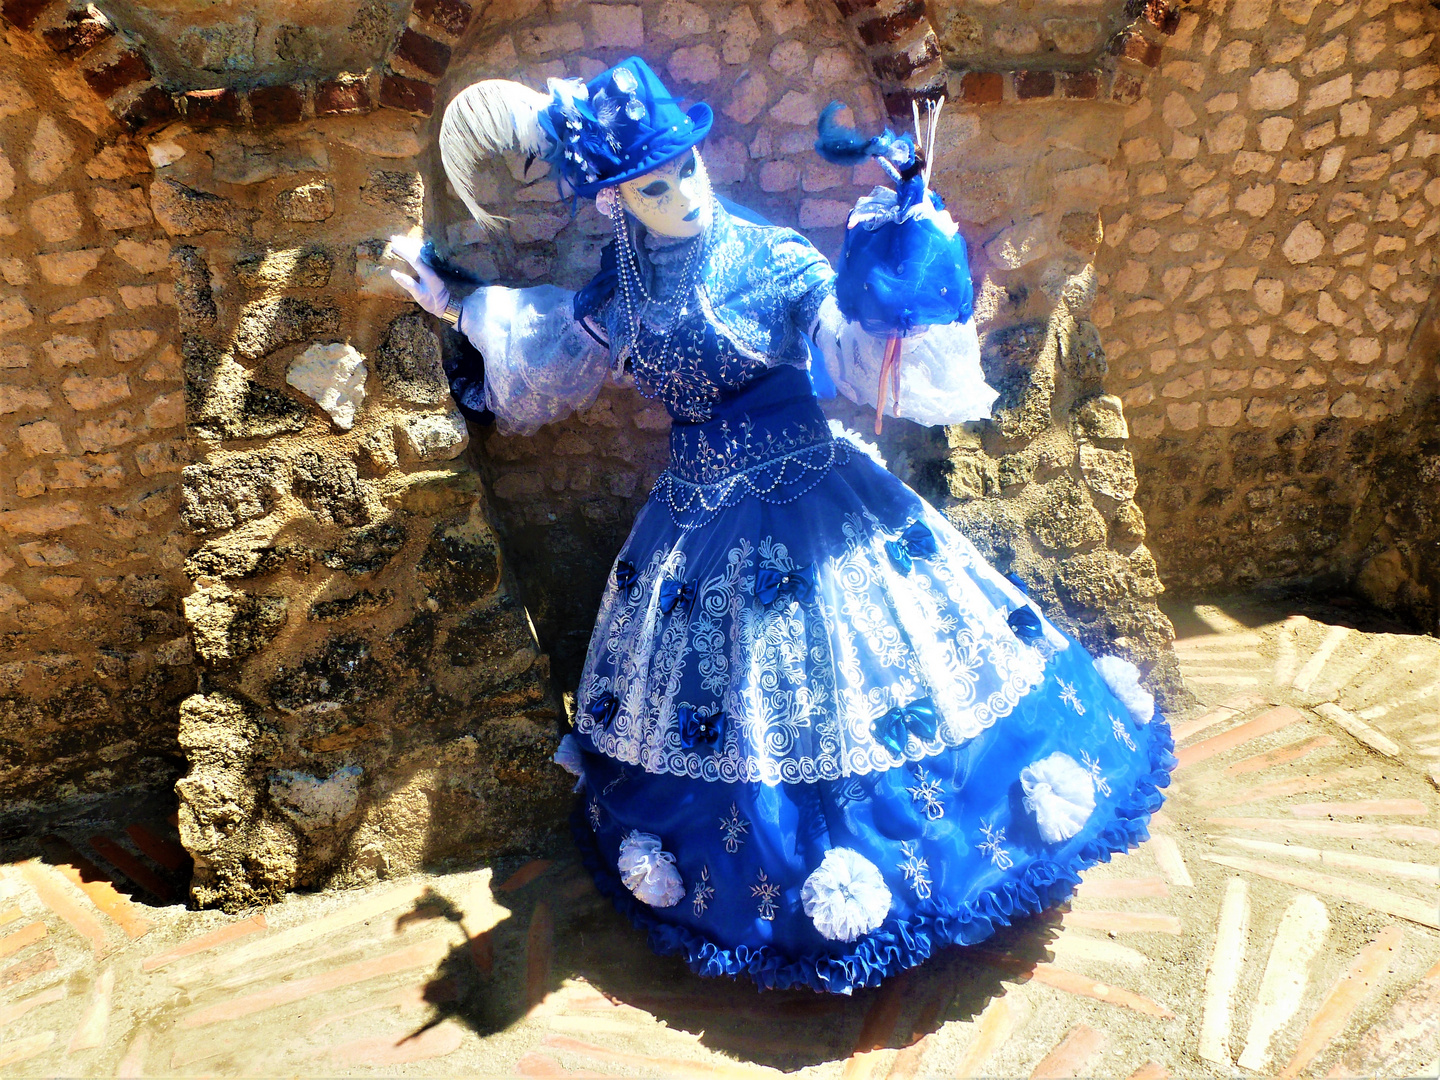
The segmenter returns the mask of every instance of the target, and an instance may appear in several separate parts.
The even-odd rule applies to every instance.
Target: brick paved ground
[[[7,1076],[436,1075],[486,1073],[534,1076],[748,1076],[782,1070],[856,1080],[980,1076],[1435,1076],[1440,1048],[1440,874],[1436,862],[1440,769],[1440,641],[1347,628],[1339,619],[1225,605],[1177,612],[1183,669],[1205,709],[1175,724],[1181,764],[1170,802],[1143,848],[1090,872],[1069,909],[1017,928],[985,949],[951,951],[882,989],[841,1001],[806,992],[758,995],[747,986],[695,980],[676,962],[654,958],[595,892],[571,857],[533,860],[381,884],[366,891],[297,898],[242,915],[187,911],[180,903],[187,864],[163,809],[52,821],[43,840],[11,840],[0,880],[0,1072]]]

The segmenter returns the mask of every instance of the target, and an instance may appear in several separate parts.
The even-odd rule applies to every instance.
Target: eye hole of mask
[[[661,180],[657,180],[640,189],[642,194],[650,198],[657,198],[666,193],[669,189],[669,184]]]

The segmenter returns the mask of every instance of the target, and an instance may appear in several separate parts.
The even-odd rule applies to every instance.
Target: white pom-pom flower
[[[558,765],[574,776],[578,778],[574,790],[579,791],[583,786],[583,761],[580,746],[574,734],[566,734],[562,739],[552,759],[554,763]]]
[[[1135,723],[1141,726],[1148,724],[1154,716],[1155,699],[1140,683],[1140,673],[1134,664],[1116,656],[1102,656],[1094,662],[1096,670],[1114,694],[1126,707]]]
[[[850,942],[880,926],[889,911],[892,898],[878,868],[861,854],[849,848],[832,848],[804,882],[801,895],[804,910],[821,934],[831,940]]]
[[[1095,804],[1094,780],[1090,772],[1069,756],[1057,750],[1045,758],[1031,764],[1021,771],[1020,779],[1024,793],[1024,807],[1035,815],[1040,834],[1047,843],[1058,843],[1077,834],[1093,812]]]
[[[654,908],[666,908],[676,905],[686,894],[672,854],[662,850],[662,840],[655,835],[633,830],[624,839],[620,845],[617,867],[622,880],[628,889],[641,901]]]

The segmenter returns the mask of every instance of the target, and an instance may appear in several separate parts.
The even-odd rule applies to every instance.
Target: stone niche
[[[250,130],[170,131],[171,158],[148,182],[155,217],[170,236],[186,416],[196,460],[181,473],[178,516],[192,538],[183,608],[202,675],[200,689],[180,705],[178,739],[190,769],[178,782],[181,839],[196,861],[191,893],[196,903],[232,908],[276,897],[292,889],[349,886],[447,860],[546,847],[564,819],[569,782],[549,760],[559,740],[560,709],[543,655],[494,531],[481,478],[461,459],[468,433],[447,388],[435,326],[375,270],[387,236],[417,227],[426,183],[414,155],[422,144],[420,120],[383,113]]]

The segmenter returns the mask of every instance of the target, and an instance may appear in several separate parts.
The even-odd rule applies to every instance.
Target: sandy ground
[[[0,1074],[7,1076],[253,1076],[304,1075],[749,1076],[782,1071],[850,1080],[923,1077],[1435,1076],[1440,1070],[1440,641],[1393,632],[1341,610],[1224,602],[1172,606],[1183,672],[1203,708],[1174,722],[1182,763],[1149,843],[1088,873],[1073,902],[978,949],[948,951],[883,988],[840,1000],[807,992],[758,994],[747,985],[694,979],[677,961],[658,959],[594,890],[568,851],[385,883],[363,891],[300,898],[235,916],[184,909],[185,863],[163,806],[106,807],[45,823],[44,837],[9,840],[0,870]]]

